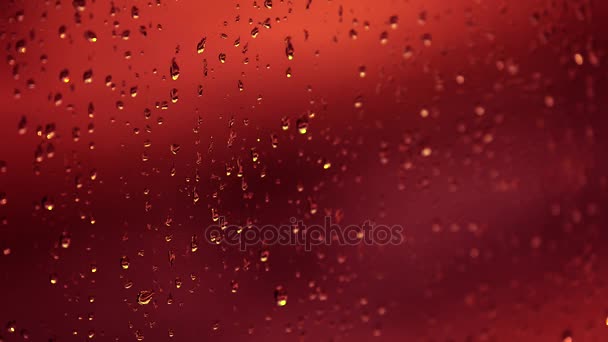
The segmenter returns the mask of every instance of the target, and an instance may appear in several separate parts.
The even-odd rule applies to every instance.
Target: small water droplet
[[[197,53],[199,54],[203,53],[206,46],[206,37],[203,37],[197,44]]]
[[[294,58],[294,53],[295,51],[291,41],[291,38],[289,37],[288,36],[285,40],[286,45],[285,52],[288,59],[289,60],[293,60]]]
[[[281,286],[280,285],[275,288],[274,294],[276,305],[282,307],[286,305],[287,303],[287,299],[288,299],[286,290]]]
[[[121,268],[125,270],[129,269],[130,263],[129,258],[126,256],[122,256],[120,262]]]
[[[154,291],[145,290],[143,290],[139,292],[137,296],[137,300],[138,304],[142,305],[146,305],[149,304],[152,299],[154,293],[152,292]]]
[[[60,72],[59,77],[59,79],[64,83],[69,83],[70,81],[69,70],[65,69],[64,69]]]
[[[172,80],[176,81],[179,78],[180,74],[180,70],[175,58],[173,58],[171,63],[170,72],[170,73]]]
[[[85,39],[90,42],[97,42],[98,39],[96,34],[92,31],[86,31],[84,34]]]

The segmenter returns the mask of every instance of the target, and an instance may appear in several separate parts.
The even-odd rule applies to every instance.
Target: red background
[[[0,139],[0,157],[7,169],[0,172],[0,191],[7,203],[0,205],[0,323],[5,341],[87,340],[135,340],[137,333],[148,341],[176,340],[261,341],[305,340],[470,341],[604,341],[608,338],[606,288],[606,145],[606,5],[599,1],[399,1],[313,0],[307,10],[305,1],[274,1],[271,10],[258,2],[206,1],[115,1],[115,16],[108,1],[88,1],[80,10],[69,1],[45,1],[3,1],[0,5]],[[405,227],[406,242],[398,246],[328,246],[309,252],[290,246],[269,246],[270,260],[261,263],[257,246],[246,252],[203,242],[203,230],[212,223],[212,208],[233,223],[283,224],[292,216],[309,223],[322,222],[323,215],[341,216],[345,225],[368,220]],[[289,293],[286,307],[277,307],[272,293],[279,284]],[[138,305],[137,292],[154,290],[152,304]],[[307,134],[298,134],[296,119],[309,115]],[[290,37],[295,51],[293,61],[285,55],[285,37]],[[174,57],[181,71],[174,82],[169,72]],[[56,126],[55,135],[37,134],[37,127]],[[206,51],[197,55],[196,44],[206,36]],[[59,246],[62,233],[71,236],[69,248]],[[82,74],[92,69],[93,83],[84,84]],[[89,29],[99,38],[94,44],[83,37]],[[197,234],[199,249],[192,253],[189,242]],[[58,74],[69,69],[70,81],[63,84]],[[129,270],[119,266],[122,255],[130,258]],[[171,104],[170,90],[176,88],[180,99]],[[237,159],[243,165],[243,178],[236,177]],[[281,130],[282,117],[290,118],[289,129]],[[55,206],[51,211],[41,207],[44,198]],[[81,138],[74,142],[71,131],[79,127]],[[24,54],[16,48],[21,39],[27,44]],[[131,17],[131,6],[139,7],[139,18]],[[318,205],[318,213],[310,215],[310,201]],[[271,147],[271,134],[278,136],[278,148]],[[252,162],[251,148],[260,153],[258,162]],[[171,154],[170,144],[180,144],[179,153]],[[233,279],[240,285],[236,293],[230,292]],[[424,45],[424,34],[432,36],[432,45]],[[404,56],[407,45],[414,51],[410,59]],[[428,146],[433,151],[427,158],[420,152]],[[192,195],[195,187],[201,199],[195,204]],[[109,74],[116,88],[104,85]],[[94,104],[94,116],[87,115],[89,103]],[[390,25],[391,16],[398,16],[396,28]],[[366,67],[366,77],[360,78],[359,67]],[[166,111],[154,106],[167,100]],[[227,177],[226,163],[236,169]],[[261,26],[268,17],[272,28]],[[63,24],[67,36],[58,35]],[[136,98],[128,92],[137,86]],[[224,65],[217,57],[226,53]],[[120,38],[129,29],[129,40]]]

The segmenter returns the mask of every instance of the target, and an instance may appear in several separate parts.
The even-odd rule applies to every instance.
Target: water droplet
[[[15,47],[15,48],[18,53],[22,53],[22,54],[26,53],[26,41],[24,40],[20,40],[16,42]]]
[[[177,103],[179,99],[179,93],[177,89],[175,88],[173,88],[170,92],[170,98],[172,103]]]
[[[122,256],[120,262],[121,268],[125,270],[129,269],[130,263],[129,258],[126,256]]]
[[[282,307],[286,305],[287,304],[287,300],[288,298],[287,293],[283,287],[281,286],[276,286],[274,294],[276,305]]]
[[[269,250],[265,249],[260,252],[260,261],[264,263],[267,262],[270,254]]]
[[[354,107],[358,109],[363,107],[363,98],[360,96],[359,96],[355,99],[354,106]]]
[[[93,79],[93,72],[90,68],[89,70],[86,70],[83,74],[83,81],[85,84],[89,84],[92,83]]]
[[[427,13],[426,11],[422,11],[421,13],[420,11],[418,18],[418,22],[420,25],[424,25],[426,23],[427,19]]]
[[[199,54],[203,53],[206,46],[206,37],[203,37],[197,44],[197,53]]]
[[[271,137],[271,145],[273,148],[277,148],[278,146],[279,141],[278,140],[278,136],[276,134],[272,134]]]
[[[9,321],[7,324],[6,330],[10,333],[15,333],[17,329],[15,321]]]
[[[391,29],[395,30],[396,29],[398,28],[398,23],[399,19],[398,16],[394,15],[389,18],[389,22]]]
[[[24,135],[27,131],[27,120],[26,116],[22,116],[18,124],[18,132],[20,135]]]
[[[380,42],[382,45],[386,45],[388,42],[388,32],[384,31],[380,34]]]
[[[63,25],[59,27],[58,32],[59,36],[61,39],[65,39],[67,35],[66,32],[66,27]]]
[[[134,6],[132,6],[131,11],[131,17],[134,19],[138,19],[139,17],[139,11],[138,7]]]
[[[54,209],[54,205],[52,201],[46,197],[45,196],[42,200],[42,202],[43,206],[46,210],[51,211]]]
[[[408,46],[405,47],[403,54],[403,58],[406,59],[410,59],[413,55],[413,51],[412,47],[408,45]]]
[[[285,52],[288,59],[289,60],[293,60],[294,58],[294,48],[292,44],[290,36],[289,38],[288,36],[285,40],[286,45]]]
[[[59,79],[64,83],[69,83],[70,81],[69,71],[67,69],[63,69],[60,73],[59,75]]]
[[[432,150],[429,146],[425,147],[421,150],[421,154],[423,157],[427,157],[431,155],[432,154]]]
[[[172,61],[170,69],[170,73],[172,80],[176,81],[179,78],[180,74],[180,70],[175,58],[173,58]]]
[[[239,286],[238,282],[237,282],[234,280],[232,280],[231,283],[231,291],[232,293],[236,293],[238,290]]]
[[[290,125],[290,121],[288,117],[283,117],[281,120],[281,126],[282,130],[286,131],[288,130]]]
[[[66,233],[63,233],[60,238],[60,243],[61,247],[65,249],[69,248],[70,244],[71,244],[71,240],[70,236]]]
[[[90,42],[97,42],[98,39],[96,34],[92,31],[86,31],[84,34],[85,39]]]
[[[137,296],[137,300],[138,304],[142,305],[146,305],[149,304],[152,299],[154,293],[152,292],[154,291],[145,290],[143,290],[139,292]]]
[[[432,45],[432,38],[431,34],[427,33],[425,33],[424,35],[423,33],[422,39],[424,46],[429,47]]]
[[[191,238],[190,248],[193,253],[197,251],[198,249],[198,245],[197,236],[195,235],[194,234]]]
[[[212,325],[212,330],[214,331],[218,331],[220,328],[220,323],[219,321],[215,321]]]
[[[365,78],[366,76],[366,67],[364,66],[360,66],[359,69],[359,77],[361,78]]]
[[[296,123],[298,131],[301,134],[305,134],[307,133],[308,125],[308,121],[306,117],[301,117],[303,118],[299,118]]]

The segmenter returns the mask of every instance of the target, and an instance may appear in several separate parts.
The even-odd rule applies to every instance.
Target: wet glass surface
[[[606,24],[608,4],[600,1],[378,0],[262,0],[252,1],[138,0],[53,0],[27,1],[3,0],[0,5],[0,341],[548,341],[608,341],[608,307],[603,294],[606,289],[608,176]]]

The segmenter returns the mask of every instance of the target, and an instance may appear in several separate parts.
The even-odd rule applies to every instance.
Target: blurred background
[[[588,0],[491,1],[487,0],[263,0],[249,1],[140,0],[3,0],[0,4],[0,332],[1,341],[318,341],[608,341],[608,306],[604,294],[606,290],[608,175],[606,29],[607,2]],[[307,252],[300,246],[255,245],[245,250],[204,240],[205,231],[221,217],[236,225],[288,224],[291,217],[314,225],[329,217],[343,225],[371,222],[405,227],[402,245],[318,246]]]

